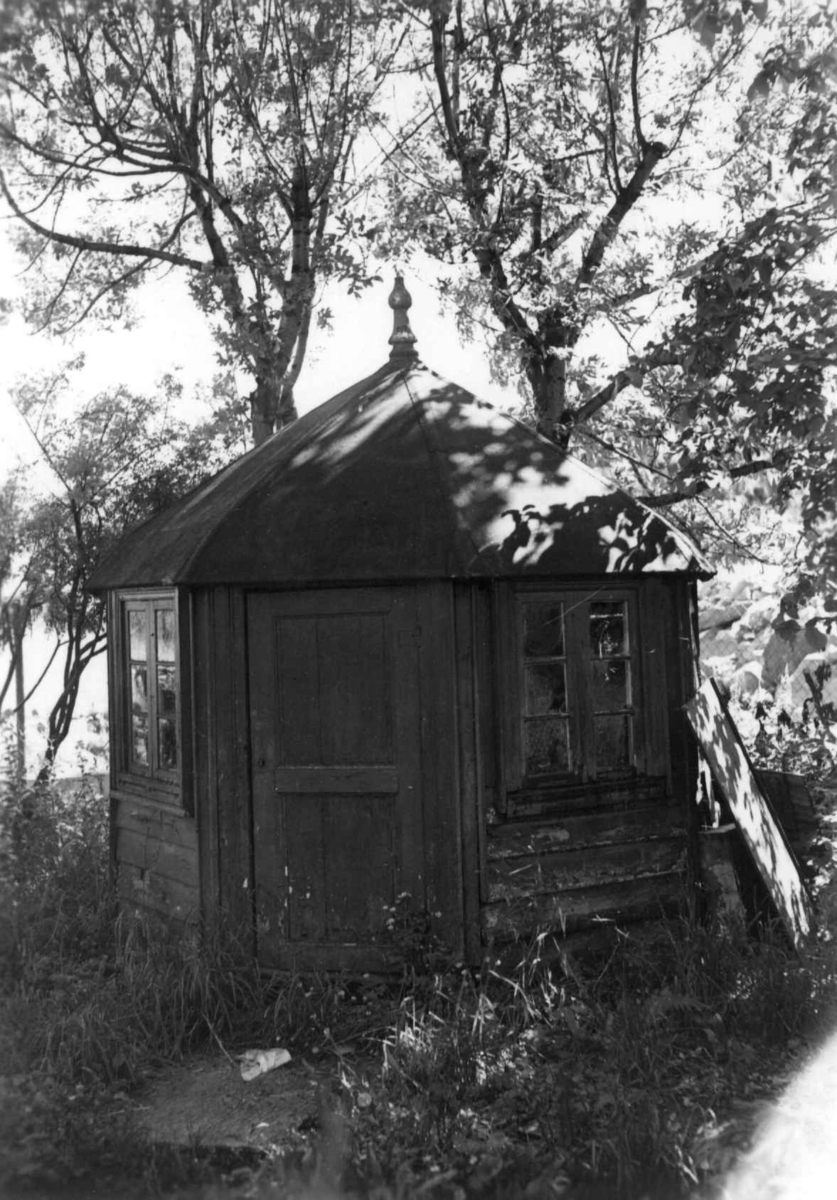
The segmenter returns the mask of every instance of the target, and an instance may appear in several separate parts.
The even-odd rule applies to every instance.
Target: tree
[[[0,722],[6,717],[6,701],[14,686],[12,711],[15,718],[15,777],[22,780],[25,770],[25,701],[24,642],[27,631],[40,601],[37,583],[28,572],[19,570],[19,559],[27,521],[16,479],[5,480],[0,490],[0,652],[9,659],[0,676]]]
[[[456,272],[443,283],[465,325],[486,327],[501,371],[524,380],[527,400],[541,432],[609,465],[655,506],[690,503],[693,517],[703,515],[705,502],[752,478],[780,508],[801,493],[812,566],[824,567],[828,532],[835,524],[833,489],[835,421],[828,399],[829,376],[837,359],[837,292],[819,267],[837,228],[833,32],[826,8],[788,6],[769,20],[766,4],[747,0],[672,0],[654,7],[635,0],[435,0],[412,6],[413,66],[427,120],[418,113],[391,164],[389,199],[395,217],[380,239],[385,252],[414,240]],[[599,353],[597,339],[610,341],[609,354]]]
[[[230,459],[226,414],[191,428],[172,414],[181,394],[176,381],[166,378],[153,398],[134,395],[122,386],[72,406],[75,363],[49,380],[29,379],[16,390],[15,399],[39,451],[39,466],[49,480],[46,488],[28,495],[28,516],[18,527],[16,543],[18,553],[17,582],[24,595],[31,596],[30,615],[37,609],[56,640],[55,656],[62,665],[61,691],[49,710],[41,776],[49,775],[57,752],[70,731],[82,675],[91,661],[105,651],[107,634],[103,601],[85,590],[92,573],[106,551],[129,528],[163,509]],[[15,481],[20,499],[25,487],[20,477]],[[31,465],[20,473],[33,474]]]
[[[371,107],[391,54],[389,26],[377,20],[377,5],[358,0],[89,0],[37,0],[3,10],[0,72],[6,92],[0,123],[5,162],[0,189],[20,228],[20,244],[33,265],[49,250],[62,268],[60,280],[44,289],[33,285],[28,315],[61,331],[71,328],[94,310],[112,321],[123,315],[127,295],[143,279],[176,268],[186,273],[193,296],[215,324],[226,363],[248,371],[254,382],[251,401],[253,435],[257,443],[294,416],[293,389],[303,364],[319,278],[336,275],[357,290],[366,280],[361,263],[339,235],[341,214],[350,197],[349,166],[358,129],[371,118]]]

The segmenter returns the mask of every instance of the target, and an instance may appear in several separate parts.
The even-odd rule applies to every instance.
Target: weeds
[[[693,1186],[707,1170],[707,1132],[718,1128],[737,1097],[767,1094],[773,1085],[772,1066],[817,1030],[832,982],[825,959],[797,960],[773,929],[754,942],[741,933],[665,922],[629,935],[616,931],[606,947],[566,950],[543,934],[532,941],[513,971],[488,958],[478,972],[449,961],[431,937],[429,922],[396,905],[388,933],[393,953],[405,964],[398,983],[352,978],[267,976],[258,970],[248,947],[225,931],[173,938],[149,919],[128,922],[116,914],[109,875],[106,803],[93,783],[85,781],[74,796],[7,788],[0,811],[3,988],[0,1000],[2,1142],[8,1147],[6,1170],[15,1178],[81,1178],[84,1171],[129,1174],[144,1181],[148,1193],[213,1177],[205,1156],[154,1151],[132,1132],[121,1097],[150,1069],[211,1045],[229,1053],[248,1045],[329,1046],[340,1052],[342,1096],[338,1114],[322,1113],[322,1144],[306,1162],[266,1164],[250,1174],[252,1195],[304,1195],[309,1185],[376,1195],[382,1200],[430,1191],[435,1195],[553,1196],[569,1181],[603,1185],[610,1196],[638,1194],[662,1180],[667,1198]],[[341,1043],[352,1039],[382,1053],[381,1071],[353,1069]]]
[[[768,1053],[815,1032],[829,983],[826,968],[800,964],[778,936],[768,934],[761,942],[676,922],[660,924],[655,937],[619,935],[609,949],[543,964],[537,942],[515,972],[505,976],[488,969],[479,976],[456,970],[436,976],[433,990],[419,1004],[414,995],[404,998],[385,1044],[384,1072],[374,1107],[357,1115],[366,1137],[358,1153],[394,1171],[397,1160],[411,1162],[417,1179],[453,1163],[462,1182],[476,1176],[484,1187],[501,1174],[511,1155],[527,1151],[516,1167],[521,1189],[502,1193],[519,1196],[545,1166],[577,1180],[606,1181],[615,1197],[663,1180],[669,1196],[696,1184],[704,1168],[705,1131],[739,1096],[771,1088],[771,1071],[759,1069]]]

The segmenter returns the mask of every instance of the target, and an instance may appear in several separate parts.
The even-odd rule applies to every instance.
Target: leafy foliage
[[[19,386],[14,398],[38,449],[37,473],[45,477],[44,487],[26,483],[32,466],[21,467],[8,494],[17,505],[5,513],[10,524],[16,513],[14,559],[7,572],[8,595],[23,589],[29,618],[37,611],[56,640],[56,652],[63,665],[62,689],[48,716],[44,771],[49,772],[59,747],[68,734],[84,669],[107,646],[104,603],[85,589],[98,562],[125,531],[162,509],[228,460],[231,427],[227,410],[222,406],[217,417],[192,428],[172,413],[180,398],[180,386],[172,379],[162,381],[160,394],[151,399],[134,395],[123,386],[74,405],[72,397],[77,361],[52,378],[31,378]]]
[[[34,263],[50,249],[62,273],[28,296],[29,312],[41,322],[66,331],[95,309],[109,321],[121,318],[129,292],[144,278],[174,267],[185,271],[193,294],[216,328],[227,364],[239,366],[253,377],[253,430],[257,441],[294,416],[293,389],[304,359],[318,279],[333,275],[358,288],[367,280],[361,265],[328,222],[349,199],[347,170],[358,128],[366,120],[389,59],[389,28],[363,0],[286,0],[267,4],[210,0],[157,4],[136,0],[122,4],[91,0],[67,7],[61,0],[44,0],[34,5],[6,8],[2,18],[2,76],[7,94],[0,118],[5,164],[0,186],[21,227],[21,246]]]
[[[807,539],[802,586],[833,577],[834,471],[833,378],[837,297],[826,268],[835,232],[834,32],[824,7],[682,2],[659,5],[553,0],[497,5],[456,0],[417,11],[411,33],[419,99],[391,171],[389,200],[397,219],[379,235],[386,253],[418,243],[448,267],[441,286],[458,307],[462,326],[486,335],[506,376],[520,378],[540,429],[608,467],[655,506],[686,505],[683,519],[723,540],[724,515],[712,531],[703,518],[707,503],[723,512],[723,499],[739,481],[753,480],[764,503],[800,510]]]

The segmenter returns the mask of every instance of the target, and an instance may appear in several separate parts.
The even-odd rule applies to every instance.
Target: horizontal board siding
[[[143,803],[135,797],[115,796],[112,803],[113,840],[119,899],[129,908],[140,907],[183,920],[197,920],[199,909],[199,888],[197,832],[194,819],[182,813],[167,811],[157,806]]]
[[[571,933],[605,921],[632,922],[682,910],[688,874],[687,833],[680,806],[658,803],[629,809],[568,814],[550,819],[509,820],[490,827],[487,843],[486,900],[482,910],[483,935],[489,943],[508,941],[546,929]]]
[[[684,864],[685,846],[682,838],[674,837],[649,841],[596,847],[592,852],[588,849],[541,854],[509,856],[491,862],[489,868],[489,901],[518,898],[538,894],[551,893],[562,894],[569,890],[603,884],[611,880],[622,881],[627,877],[634,879],[670,870]]]
[[[557,847],[568,849],[587,846],[594,847],[625,842],[687,834],[680,809],[663,806],[652,806],[632,810],[571,815],[551,822],[511,822],[490,827],[487,850],[489,860],[517,854],[548,852]]]
[[[682,909],[685,896],[685,876],[682,870],[675,868],[669,871],[592,887],[566,891],[559,894],[530,896],[490,903],[483,908],[483,926],[489,942],[511,940],[530,935],[545,928],[571,933],[604,921],[626,923],[669,915]]]
[[[608,807],[612,810],[623,807],[642,805],[664,800],[666,788],[665,777],[638,780],[614,781],[575,786],[563,789],[545,788],[519,792],[510,794],[507,799],[507,814],[511,819],[587,810],[595,805]]]
[[[118,894],[122,907],[147,909],[168,918],[173,918],[186,922],[195,922],[199,919],[198,894],[195,889],[173,880],[165,878],[152,871],[147,871],[127,863],[121,863],[118,872]]]

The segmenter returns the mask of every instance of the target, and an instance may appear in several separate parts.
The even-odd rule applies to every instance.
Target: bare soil
[[[136,1128],[155,1143],[178,1147],[261,1151],[272,1156],[302,1149],[322,1122],[323,1113],[334,1108],[339,1095],[341,1071],[356,1075],[362,1065],[352,1056],[338,1054],[295,1056],[288,1063],[248,1082],[241,1077],[239,1061],[220,1051],[192,1056],[186,1063],[160,1069],[132,1096]]]

